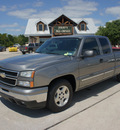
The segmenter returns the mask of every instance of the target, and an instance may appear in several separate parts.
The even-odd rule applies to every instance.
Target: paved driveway
[[[18,52],[9,52],[7,48],[7,51],[1,52],[0,53],[0,60],[7,58],[16,56],[21,55],[23,54],[18,50]]]
[[[87,89],[82,90],[74,94],[72,104],[70,108],[62,112],[58,113],[52,113],[46,109],[34,110],[32,110],[18,106],[7,101],[0,97],[0,129],[3,130],[41,130],[45,129],[58,130],[68,130],[66,129],[73,130],[119,130],[120,128],[120,83],[116,82],[114,78],[108,80],[93,86]],[[0,52],[0,59],[7,58],[7,54],[4,54],[4,52]],[[16,53],[12,54],[11,52],[11,56],[17,55],[21,55],[21,53]],[[10,56],[9,54],[8,52],[8,56]]]

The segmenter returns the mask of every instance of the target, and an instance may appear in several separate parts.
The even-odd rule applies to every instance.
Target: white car
[[[18,48],[19,49],[21,45],[18,43],[14,44],[13,46]]]

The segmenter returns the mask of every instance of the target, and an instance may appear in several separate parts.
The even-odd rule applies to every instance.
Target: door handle
[[[103,59],[98,60],[101,62],[99,63],[103,63]]]

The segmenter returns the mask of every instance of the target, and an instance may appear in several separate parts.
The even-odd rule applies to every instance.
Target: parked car
[[[27,46],[22,46],[21,45],[20,50],[23,54],[35,52],[40,46],[42,44],[38,43],[31,43]]]
[[[17,47],[16,47],[12,46],[14,47],[9,47],[9,52],[17,52],[17,50],[18,52]]]
[[[0,52],[5,51],[6,51],[6,47],[2,46],[0,46]]]
[[[0,61],[0,95],[4,98],[12,102],[25,107],[32,108],[42,108],[47,106],[48,109],[54,112],[59,112],[64,110],[68,108],[72,100],[73,93],[94,84],[98,83],[114,76],[116,76],[116,80],[120,82],[120,51],[113,52],[111,45],[107,37],[101,36],[89,35],[91,36],[72,35],[74,36],[68,36],[54,37],[50,39],[37,49],[36,53],[28,55],[23,56],[19,56],[3,60]]]
[[[21,45],[18,43],[14,44],[13,46],[18,48],[19,49]]]

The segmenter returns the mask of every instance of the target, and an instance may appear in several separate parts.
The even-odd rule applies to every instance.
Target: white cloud
[[[97,19],[93,19],[95,24],[99,25],[103,25],[103,22],[102,21]]]
[[[97,4],[96,2],[92,2],[80,0],[71,0],[67,1],[67,4],[61,8],[52,8],[51,10],[47,11],[43,11],[42,13],[38,14],[38,16],[39,18],[42,14],[42,17],[49,17],[53,16],[55,17],[60,15],[63,14],[67,15],[69,17],[84,17],[84,16],[92,14],[94,11],[97,11]]]
[[[105,12],[108,14],[110,14],[118,17],[119,19],[120,17],[120,6],[114,6],[116,7],[111,7],[107,8]]]
[[[6,29],[6,31],[11,32],[20,32],[22,30],[20,29]]]
[[[8,15],[15,16],[19,18],[26,19],[30,18],[32,16],[30,15],[34,15],[32,14],[38,12],[34,9],[25,9],[23,10],[19,10],[8,12]]]
[[[1,6],[0,8],[0,12],[1,11],[3,12],[7,10],[6,6]]]
[[[64,14],[68,16],[69,17],[83,17],[91,14],[96,11],[97,11],[97,3],[95,2],[91,2],[87,0],[88,1],[80,0],[68,0],[70,1],[64,0],[66,1],[62,0],[62,2],[65,2],[64,6],[60,8],[61,7],[52,8],[49,10],[42,11],[38,12],[40,11],[34,9],[30,9],[18,10],[9,12],[8,15],[15,16],[23,19],[34,18],[39,18],[39,17],[41,18],[56,17],[62,14]],[[40,1],[36,1],[40,4],[37,5],[41,6],[42,3]]]
[[[0,25],[0,28],[6,28],[17,27],[18,25],[18,23],[15,23],[11,24],[4,24]]]
[[[18,8],[17,5],[12,5],[12,6],[8,8],[11,10],[13,10]]]
[[[70,0],[69,2],[68,0],[68,5],[64,7],[66,9],[70,9],[74,10],[75,8],[75,10],[86,11],[96,11],[97,10],[96,5],[97,7],[97,3],[95,2],[86,1],[80,0]]]
[[[43,2],[39,1],[38,1],[33,4],[35,7],[39,7],[43,5]]]

